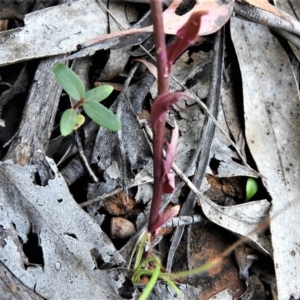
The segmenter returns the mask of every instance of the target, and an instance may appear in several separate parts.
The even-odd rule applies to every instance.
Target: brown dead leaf
[[[163,13],[164,26],[164,30],[166,34],[171,34],[175,35],[180,28],[187,22],[190,16],[194,13],[201,11],[204,13],[201,20],[201,26],[199,32],[200,36],[211,34],[215,32],[221,28],[229,19],[233,10],[234,0],[230,0],[225,4],[219,4],[218,0],[196,0],[194,7],[189,11],[183,15],[176,14],[177,9],[183,0],[175,0]],[[85,48],[96,44],[105,41],[112,39],[139,33],[153,32],[153,25],[148,27],[140,28],[134,28],[127,30],[122,31],[100,36],[93,39],[87,41],[79,45],[79,48]]]
[[[143,63],[151,74],[157,79],[157,67],[155,66],[151,63],[143,59],[135,59],[131,62],[138,62]]]
[[[200,0],[197,0],[194,6],[190,11],[185,14],[181,16],[175,13],[178,8],[182,1],[183,0],[175,0],[164,12],[163,16],[164,20],[165,33],[170,34],[176,34],[179,29],[186,23],[191,15],[196,12],[203,11],[204,13],[201,18],[201,26],[199,31],[199,35],[207,35],[215,32],[221,28],[228,20],[230,18],[233,7],[234,1],[230,0],[226,5],[222,4],[222,5],[216,0],[208,0],[204,1]]]

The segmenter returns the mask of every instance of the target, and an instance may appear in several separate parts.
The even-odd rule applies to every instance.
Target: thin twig
[[[101,196],[95,198],[79,204],[82,208],[86,207],[87,206],[95,203],[105,199],[106,198],[114,195],[120,192],[121,190],[122,192],[122,188],[118,187],[119,188],[116,188],[111,191],[101,195]]]
[[[198,214],[194,214],[196,215],[191,215],[185,216],[175,217],[166,222],[162,227],[164,228],[177,227],[181,226],[185,226],[197,223],[203,223],[206,221],[204,217]]]
[[[90,167],[88,162],[85,156],[81,141],[81,140],[77,131],[78,130],[74,130],[73,134],[74,134],[75,143],[77,147],[79,154],[89,174],[92,178],[95,183],[99,182],[99,180],[94,173]]]

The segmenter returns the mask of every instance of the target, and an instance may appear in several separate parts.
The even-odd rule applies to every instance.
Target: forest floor
[[[157,92],[154,43],[151,30],[139,31],[135,29],[151,26],[148,3],[111,1],[106,11],[103,2],[95,0],[38,1],[0,1],[0,130],[0,288],[4,299],[138,299],[149,278],[145,275],[139,283],[132,283],[132,254],[147,223],[153,191],[153,168],[150,114]],[[170,87],[171,92],[184,90],[190,95],[171,106],[166,123],[166,142],[170,137],[175,118],[180,132],[173,171],[176,177],[176,187],[173,193],[163,196],[163,209],[179,204],[181,209],[176,227],[163,228],[160,239],[154,247],[166,271],[177,272],[195,268],[221,257],[220,263],[198,274],[174,280],[186,299],[285,299],[300,299],[300,235],[299,231],[300,195],[299,177],[300,125],[299,70],[300,48],[300,4],[295,1],[225,1],[208,0],[184,1],[165,1],[166,39],[169,44],[180,25],[193,11],[204,10],[208,12],[196,43],[180,56],[173,65]],[[52,69],[56,62],[66,63],[82,80],[86,90],[105,84],[111,85],[115,90],[102,103],[120,119],[122,130],[114,132],[98,126],[85,115],[85,123],[68,136],[61,136],[59,125],[63,112],[74,104],[58,83]],[[158,281],[148,299],[181,299],[165,281]],[[258,186],[250,198],[249,181]],[[97,44],[86,42],[97,36],[101,37]],[[270,30],[275,21],[280,29]],[[188,224],[196,216],[199,223]]]

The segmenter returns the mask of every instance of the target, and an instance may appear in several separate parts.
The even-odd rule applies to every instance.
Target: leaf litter
[[[206,177],[197,193],[204,214],[211,222],[239,235],[249,237],[248,242],[257,256],[273,256],[276,275],[278,298],[300,297],[297,281],[299,277],[298,247],[297,218],[299,214],[297,206],[297,177],[299,166],[296,155],[299,147],[297,136],[297,112],[299,108],[298,86],[287,56],[275,37],[265,26],[250,23],[231,17],[231,35],[241,71],[244,116],[242,120],[236,105],[237,97],[231,83],[222,79],[221,102],[218,106],[224,112],[219,114],[218,120],[228,134],[232,136],[243,156],[249,160],[253,158],[265,187],[268,200],[257,198],[252,202],[230,206],[213,202],[204,194],[210,187]],[[109,218],[101,202],[87,206],[87,215],[76,203],[52,159],[39,160],[37,153],[31,161],[30,152],[28,161],[36,162],[38,170],[32,166],[19,166],[10,161],[1,163],[1,225],[5,232],[1,236],[0,258],[2,262],[23,283],[47,299],[59,299],[64,297],[98,299],[106,297],[123,298],[126,281],[121,268],[126,263],[99,225]],[[123,90],[111,108],[122,119],[124,130],[114,135],[103,128],[99,129],[91,161],[98,170],[98,175],[103,176],[100,183],[86,183],[87,199],[100,198],[120,187],[136,200],[138,206],[144,203],[136,213],[136,222],[144,223],[152,190],[151,181],[152,173],[151,145],[143,131],[139,117],[145,112],[145,99],[154,80],[149,74]],[[216,31],[230,18],[232,10],[251,19],[253,10],[262,14],[255,20],[260,22],[266,13],[275,17],[278,27],[288,29],[293,23],[297,34],[297,22],[264,1],[248,1],[248,14],[241,10],[241,1],[230,1],[222,7],[215,1],[196,1],[193,9],[183,16],[177,16],[176,10],[181,1],[177,0],[165,11],[166,33],[175,33],[192,11],[208,9],[207,20],[200,34],[208,34]],[[186,99],[171,112],[172,116],[179,120],[181,155],[177,156],[176,162],[185,172],[188,162],[198,150],[199,130],[203,123],[204,113],[195,100]],[[223,135],[217,128],[209,153],[208,163],[204,171],[219,180],[223,178],[256,177],[257,173],[241,163],[240,158]],[[175,76],[183,75],[179,80],[197,93],[200,100],[206,100],[209,83],[209,55],[201,62],[205,66],[197,70],[199,53],[205,56],[205,49],[210,43],[209,37],[204,43],[204,50],[188,50],[175,64]],[[88,34],[83,41],[69,41],[68,47],[57,51],[56,46],[50,47],[43,53],[36,42],[24,41],[39,50],[35,54],[18,51],[13,58],[3,52],[3,65],[18,61],[74,51],[77,45],[88,39]],[[205,299],[223,290],[228,295],[226,284],[205,291],[203,286],[180,285],[186,296],[192,299]],[[242,299],[258,299],[254,289],[262,286],[257,271],[261,259],[248,269],[251,275],[247,280]],[[195,257],[199,248],[205,254],[205,237],[200,235],[195,226],[191,255],[188,265],[195,267],[205,261]],[[42,259],[35,264],[21,248],[29,241],[32,234],[37,236]],[[25,18],[25,30],[30,18],[43,19],[46,15],[88,4],[85,0],[76,1],[68,8],[64,5],[43,10]],[[120,42],[125,33],[117,32],[111,40],[111,35],[104,35],[105,43],[94,48],[107,49],[114,45],[126,51],[123,47],[134,44],[134,39]],[[173,293],[168,286],[158,284],[152,295],[153,299],[172,297]],[[255,232],[250,235],[268,215],[270,210],[270,234]],[[50,172],[48,180],[42,181],[42,186],[36,185],[37,172],[41,174],[41,161]],[[186,191],[178,189],[174,196],[166,197],[164,205],[169,202],[180,203]],[[95,18],[100,13],[106,21],[98,3],[90,12]],[[138,289],[134,286],[125,299],[132,299],[138,295]],[[19,29],[10,33],[20,39],[25,31]],[[118,72],[122,72],[129,55],[121,62]],[[266,292],[274,293],[274,289],[265,282]],[[220,11],[224,14],[219,25],[216,20]],[[193,176],[196,166],[191,166],[188,175]],[[89,48],[76,52],[85,56]],[[158,248],[164,253],[164,240]],[[134,237],[123,248],[130,248]],[[223,191],[230,188],[225,185],[220,181]],[[246,149],[243,134],[243,123],[245,127]],[[128,29],[128,35],[139,31]],[[33,26],[33,36],[39,35]],[[225,65],[230,75],[231,65]],[[107,75],[100,80],[108,80],[111,76]],[[283,5],[276,1],[279,8],[284,9]],[[98,34],[90,31],[91,38]],[[65,26],[61,19],[56,23]],[[107,33],[105,25],[101,34]],[[3,33],[0,38],[4,38],[9,33]],[[183,66],[189,71],[181,72]],[[234,293],[236,287],[229,286]],[[74,21],[82,11],[78,9],[77,16]],[[178,188],[184,185],[178,182]],[[136,186],[136,192],[130,187]]]

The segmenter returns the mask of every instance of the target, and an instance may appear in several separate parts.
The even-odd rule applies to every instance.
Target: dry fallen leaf
[[[279,299],[300,298],[300,287],[298,283],[300,275],[300,265],[299,246],[300,234],[297,229],[300,225],[299,220],[300,209],[299,204],[299,183],[300,163],[299,159],[300,143],[299,130],[300,126],[299,111],[300,104],[298,87],[287,55],[278,41],[265,26],[242,21],[237,18],[231,18],[231,34],[241,70],[243,86],[245,122],[245,132],[248,145],[259,171],[263,176],[262,180],[272,199],[272,208],[270,212],[272,241]]]
[[[267,254],[272,254],[272,249],[271,244],[267,237],[263,235],[256,232],[249,235],[249,233],[255,231],[257,227],[263,220],[267,216],[270,205],[267,200],[263,200],[254,202],[231,206],[226,207],[220,206],[216,204],[210,200],[203,197],[200,201],[201,206],[206,217],[212,221],[220,226],[238,234],[244,236],[246,236],[257,245],[258,245],[263,252]]]
[[[54,175],[53,179],[49,180],[47,186],[40,186],[34,182],[35,166],[21,166],[8,162],[0,163],[0,228],[2,228],[0,238],[0,259],[15,276],[25,285],[33,290],[46,299],[63,299],[67,297],[74,299],[103,299],[109,297],[120,299],[117,291],[122,283],[122,274],[117,280],[111,279],[111,274],[102,269],[104,264],[119,265],[124,261],[109,239],[102,231],[99,225],[81,209],[71,195],[63,178],[57,169],[53,160],[47,159]],[[31,234],[36,236],[36,246],[39,250],[41,257],[37,263],[38,255],[34,254],[35,264],[26,255],[25,248]]]
[[[0,66],[31,59],[68,53],[76,50],[76,45],[87,39],[100,34],[106,34],[107,20],[107,15],[101,9],[95,1],[83,0],[67,4],[64,4],[34,12],[26,15],[24,20],[25,26],[0,33]]]
[[[147,61],[144,59],[135,59],[131,62],[138,62],[143,63],[151,74],[157,79],[157,67],[151,63]]]
[[[226,4],[221,4],[216,0],[207,0],[205,1],[197,0],[193,8],[182,16],[177,14],[177,9],[180,4],[183,0],[175,0],[163,13],[164,26],[164,30],[166,34],[171,34],[175,35],[180,28],[186,23],[191,15],[196,12],[203,11],[203,15],[201,19],[201,26],[199,31],[199,35],[206,35],[211,34],[215,32],[221,28],[229,19],[233,10],[234,0],[228,0]],[[85,48],[96,44],[102,42],[109,40],[139,33],[153,32],[153,26],[141,28],[135,28],[114,33],[102,36],[92,39],[80,44],[81,48]]]

